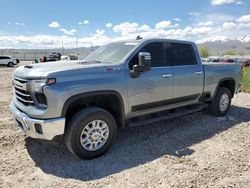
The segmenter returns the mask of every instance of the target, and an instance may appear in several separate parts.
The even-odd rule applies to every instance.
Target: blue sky
[[[65,47],[73,47],[77,37],[79,46],[101,45],[111,41],[123,39],[133,38],[137,35],[141,35],[144,37],[154,37],[173,38],[191,40],[195,41],[223,39],[228,37],[233,38],[245,38],[250,32],[250,5],[249,0],[156,0],[152,1],[140,0],[135,1],[129,0],[105,0],[107,1],[95,0],[88,1],[74,0],[69,1],[63,0],[1,0],[0,25],[0,48],[38,48],[60,47],[63,40]]]

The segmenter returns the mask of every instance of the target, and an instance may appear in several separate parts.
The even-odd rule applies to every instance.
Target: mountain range
[[[245,37],[237,39],[230,38],[224,37],[210,38],[203,40],[197,42],[198,47],[204,47],[204,46],[208,47],[209,51],[209,54],[214,55],[222,55],[223,53],[224,52],[229,50],[232,51],[236,52],[237,54],[241,54],[250,55],[250,36],[245,36]]]

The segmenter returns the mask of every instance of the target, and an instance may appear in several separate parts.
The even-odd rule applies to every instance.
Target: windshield
[[[105,45],[99,48],[95,51],[82,60],[86,61],[95,61],[105,63],[116,63],[120,62],[123,58],[137,46],[138,42],[116,42],[118,43],[113,43]]]

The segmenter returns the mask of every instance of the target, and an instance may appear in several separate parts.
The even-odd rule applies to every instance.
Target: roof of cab
[[[183,43],[191,44],[195,44],[194,42],[190,41],[180,40],[174,39],[158,38],[142,38],[140,39],[129,40],[117,41],[118,42],[133,42],[133,43],[137,42],[138,44],[146,42],[161,42],[159,41],[163,42],[162,41],[166,42],[170,42]]]

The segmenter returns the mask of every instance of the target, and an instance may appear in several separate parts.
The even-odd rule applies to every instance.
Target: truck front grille
[[[33,101],[31,96],[28,90],[28,80],[23,79],[15,77],[14,76],[13,83],[15,96],[17,101],[21,103],[26,106],[32,105],[32,106],[34,105],[34,101]]]

